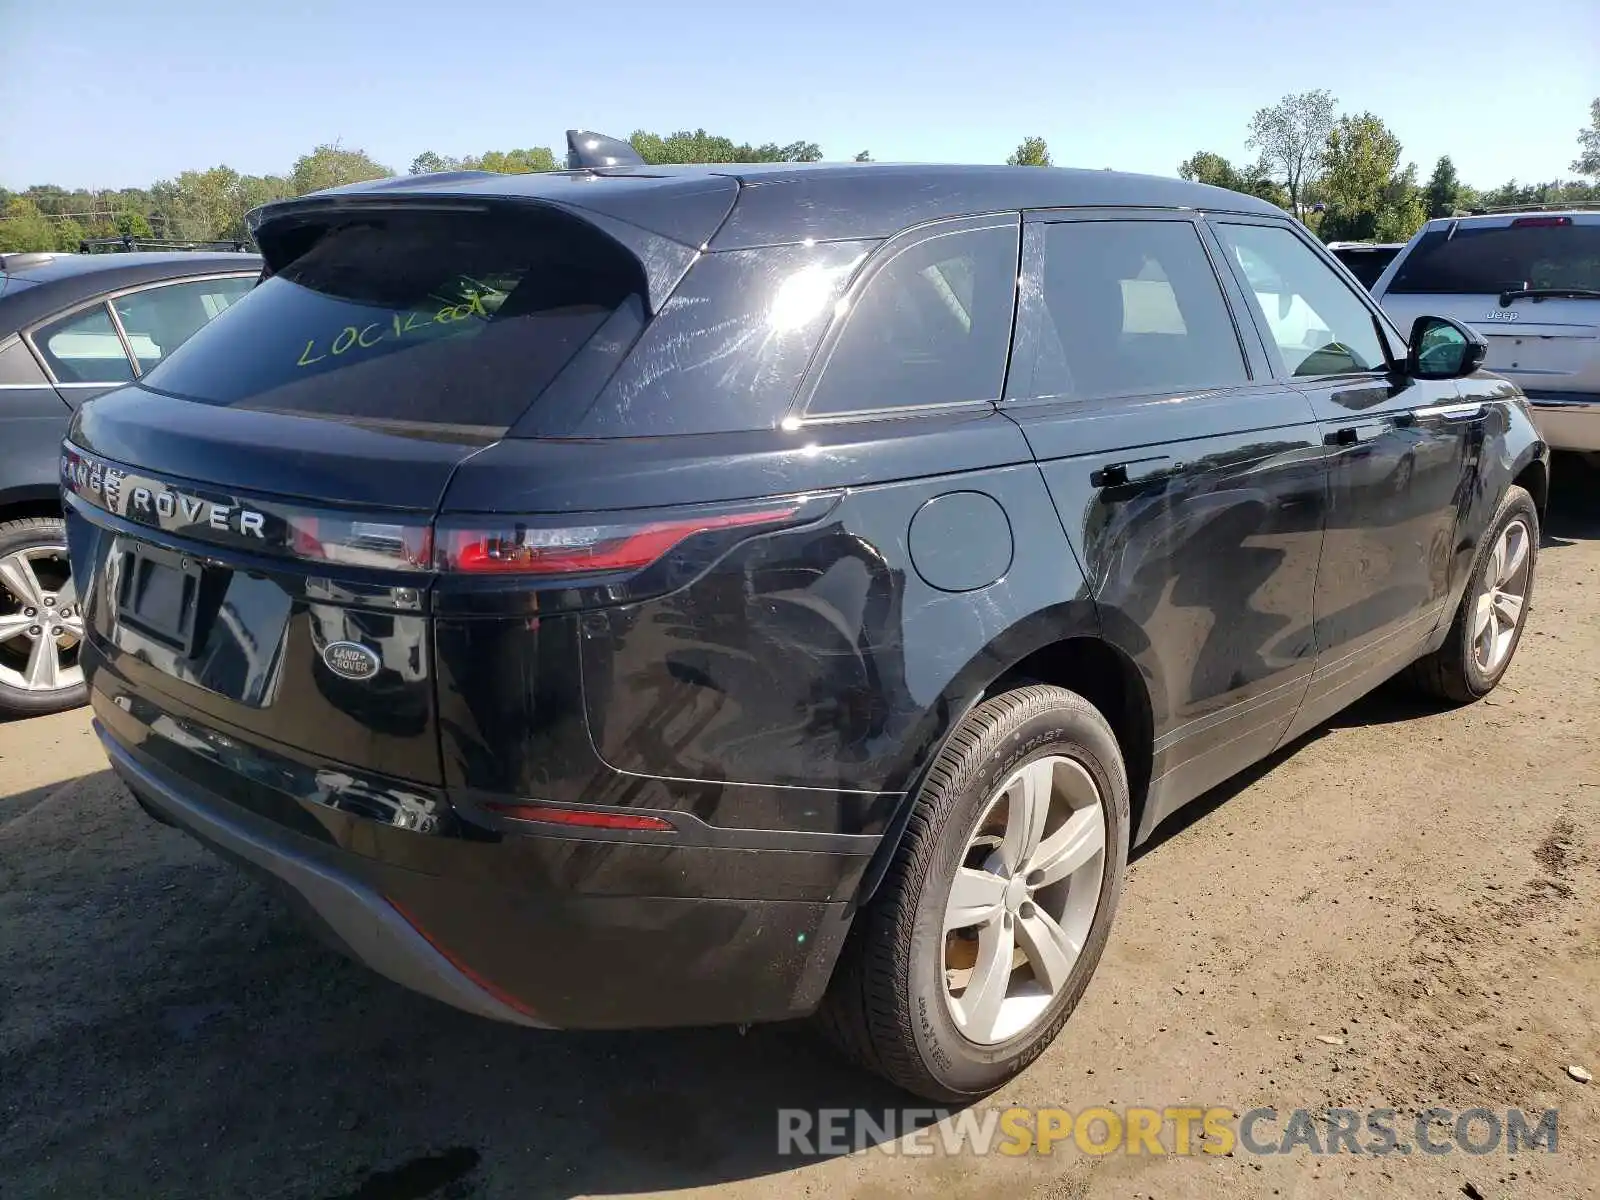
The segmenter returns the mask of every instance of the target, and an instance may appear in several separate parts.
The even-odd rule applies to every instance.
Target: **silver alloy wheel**
[[[971,1042],[991,1045],[1015,1037],[1037,1023],[1066,984],[1092,927],[1105,868],[1106,818],[1101,794],[1088,770],[1071,758],[1051,756],[1029,761],[1012,774],[993,795],[967,847],[951,887],[944,918],[943,969],[947,1007],[955,1024]]]
[[[78,661],[78,648],[83,636],[83,623],[65,544],[49,543],[28,546],[0,557],[0,683],[32,693],[57,692],[83,683],[83,677]]]
[[[1525,610],[1532,568],[1531,530],[1520,518],[1509,523],[1499,536],[1486,566],[1484,584],[1474,603],[1472,622],[1472,652],[1477,666],[1485,675],[1491,675],[1503,666],[1510,653]]]

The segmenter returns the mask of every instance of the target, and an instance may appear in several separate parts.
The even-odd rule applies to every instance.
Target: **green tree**
[[[1451,216],[1460,204],[1462,188],[1452,159],[1446,154],[1438,160],[1426,188],[1426,214],[1428,218],[1445,217]]]
[[[1033,136],[1025,138],[1006,161],[1006,165],[1014,166],[1047,167],[1052,166],[1052,160],[1045,138]]]
[[[1414,165],[1400,169],[1401,141],[1378,117],[1369,112],[1341,118],[1329,134],[1321,157],[1324,165],[1320,193],[1327,208],[1317,232],[1325,239],[1369,240],[1375,238],[1400,241],[1410,236],[1425,218],[1424,200],[1416,184]]]
[[[1301,217],[1305,185],[1317,177],[1330,133],[1334,126],[1336,100],[1325,88],[1285,96],[1278,104],[1259,109],[1251,119],[1247,146],[1258,151],[1270,170],[1278,172],[1287,190],[1290,211]]]
[[[64,252],[77,252],[87,233],[83,225],[73,218],[67,218],[54,223],[55,244],[54,249]]]
[[[771,143],[754,146],[748,143],[736,143],[724,136],[708,134],[703,128],[692,131],[677,131],[664,136],[643,130],[636,130],[628,140],[645,162],[652,165],[681,164],[777,162],[813,162],[821,159],[820,147],[814,142],[797,141],[782,145]]]
[[[866,163],[874,161],[871,156],[869,150],[862,150],[854,156],[853,161],[860,163]]]
[[[500,173],[525,173],[557,170],[557,164],[553,153],[547,146],[507,151],[489,151],[480,156],[470,156],[458,162],[459,169],[488,171]],[[457,169],[452,166],[438,169]]]
[[[1578,132],[1580,154],[1570,165],[1570,169],[1581,175],[1600,177],[1600,97],[1591,102],[1589,124]]]
[[[1185,179],[1252,195],[1281,206],[1287,202],[1282,190],[1270,177],[1270,170],[1260,161],[1242,169],[1235,168],[1228,159],[1211,151],[1200,151],[1178,165],[1178,174]]]
[[[56,249],[56,229],[35,200],[24,196],[10,199],[0,217],[0,252],[47,251]]]
[[[159,182],[153,189],[164,221],[166,236],[187,240],[203,241],[221,238],[236,219],[243,217],[239,196],[241,177],[232,168],[220,165],[204,171],[185,171],[176,180]]]
[[[431,150],[425,150],[414,159],[409,168],[409,173],[413,175],[442,172],[461,169],[460,159],[444,157]]]
[[[117,235],[139,238],[148,238],[154,236],[154,231],[145,213],[130,205],[119,209],[113,223]]]
[[[363,181],[388,177],[395,174],[390,168],[378,163],[359,149],[345,149],[336,144],[324,144],[297,159],[290,172],[289,180],[295,196]]]

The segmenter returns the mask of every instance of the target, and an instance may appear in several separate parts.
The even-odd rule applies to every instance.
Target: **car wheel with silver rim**
[[[1080,998],[1105,946],[1126,862],[1129,814],[1126,774],[1115,736],[1101,713],[1081,696],[1061,688],[1030,683],[978,704],[949,737],[926,776],[879,891],[855,922],[822,1012],[825,1028],[846,1051],[917,1095],[952,1102],[983,1095],[1011,1079],[1050,1044]]]
[[[79,658],[84,632],[83,618],[72,577],[63,521],[50,518],[29,518],[0,524],[0,716],[19,717],[53,712],[83,704],[86,689]]]
[[[1438,649],[1415,662],[1406,673],[1406,680],[1426,695],[1453,703],[1467,703],[1488,694],[1499,682],[1511,664],[1530,613],[1540,540],[1539,512],[1528,490],[1514,485],[1507,492],[1481,544],[1471,576],[1444,642]]]

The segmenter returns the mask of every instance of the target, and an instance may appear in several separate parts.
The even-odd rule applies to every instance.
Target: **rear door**
[[[1315,603],[1316,668],[1296,728],[1307,728],[1340,709],[1413,658],[1447,612],[1469,549],[1459,545],[1462,522],[1475,482],[1489,405],[1463,397],[1456,381],[1415,381],[1395,370],[1406,349],[1368,297],[1351,286],[1304,230],[1287,222],[1228,216],[1211,218],[1210,225],[1247,296],[1279,379],[1309,400],[1318,420],[1328,464],[1327,526]]]
[[[1600,397],[1600,213],[1545,214],[1525,213],[1434,223],[1416,239],[1377,294],[1386,311],[1405,329],[1420,314],[1453,316],[1485,337],[1489,346],[1485,367],[1515,381],[1532,398]]]
[[[1219,272],[1197,219],[1180,212],[1032,213],[1026,230],[1023,297],[1004,409],[1026,432],[1065,528],[1080,552],[1106,635],[1134,659],[1152,685],[1155,745],[1150,823],[1271,750],[1295,716],[1316,653],[1311,625],[1326,489],[1319,425],[1307,397],[1274,378],[1232,277]]]

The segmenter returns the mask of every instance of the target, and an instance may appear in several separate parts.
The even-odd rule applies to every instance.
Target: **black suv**
[[[136,379],[254,284],[262,267],[257,255],[237,253],[122,253],[89,255],[16,253],[0,255],[0,717],[34,715],[82,704],[86,691],[78,658],[82,628],[69,569],[60,503],[59,448],[74,409],[86,400]]]
[[[1424,317],[1405,339],[1307,231],[1265,202],[1196,184],[1097,171],[880,165],[648,168],[620,152],[614,166],[521,176],[449,174],[377,182],[265,207],[255,222],[269,277],[158,368],[79,412],[62,453],[73,567],[88,586],[86,660],[97,727],[114,766],[149,811],[281,882],[337,944],[389,977],[472,1012],[535,1026],[590,1028],[771,1021],[814,1013],[864,1063],[928,1097],[965,1098],[996,1088],[1049,1044],[1083,991],[1107,939],[1129,852],[1174,810],[1400,672],[1451,703],[1490,691],[1512,659],[1531,591],[1548,459],[1517,389],[1477,370],[1483,343],[1455,322]]]

